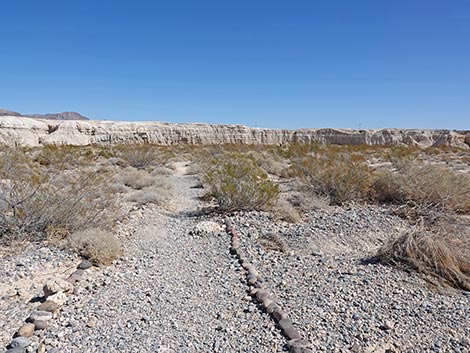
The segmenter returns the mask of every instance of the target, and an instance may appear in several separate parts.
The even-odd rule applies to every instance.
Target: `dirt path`
[[[200,189],[190,188],[196,184],[196,179],[192,176],[185,175],[185,169],[179,165],[173,178],[175,194],[173,212],[156,209],[146,213],[138,226],[138,230],[127,245],[127,261],[121,261],[115,266],[92,276],[89,281],[82,284],[81,293],[73,304],[66,307],[53,327],[45,333],[49,346],[61,348],[57,352],[246,352],[282,352],[285,340],[275,328],[273,323],[267,315],[263,315],[248,301],[244,277],[229,252],[229,239],[223,230],[220,234],[192,235],[191,231],[200,220],[187,215],[201,206],[197,196]]]

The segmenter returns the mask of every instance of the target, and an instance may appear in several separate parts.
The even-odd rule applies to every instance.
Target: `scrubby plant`
[[[428,164],[424,165],[410,161],[405,163],[396,163],[397,171],[393,172],[388,171],[375,174],[373,184],[374,197],[380,201],[390,202],[400,204],[406,204],[427,209],[434,209],[464,213],[470,212],[470,176],[453,171],[446,167]]]
[[[416,271],[423,274],[431,276],[457,288],[470,291],[470,240],[468,235],[456,236],[449,233],[445,234],[435,233],[423,230],[418,228],[386,243],[379,250],[374,259],[385,264],[397,266]]]
[[[117,177],[124,185],[132,188],[138,190],[154,185],[156,181],[156,178],[148,173],[147,171],[143,170],[136,169],[132,167],[127,167],[118,174]]]
[[[154,166],[159,164],[159,153],[158,146],[146,143],[142,144],[122,145],[116,147],[118,154],[122,160],[124,165],[130,166],[138,169],[142,169],[146,168],[150,166]]]
[[[115,260],[119,258],[123,253],[123,249],[120,241],[113,233],[97,228],[91,228],[75,232],[66,238],[65,246],[76,252],[96,264],[100,265],[110,265]]]
[[[151,186],[145,187],[142,189],[134,192],[129,195],[127,199],[140,205],[149,204],[163,205],[169,200],[172,194],[172,186],[168,180],[162,177],[154,179],[154,184]]]
[[[357,160],[348,154],[332,152],[327,152],[319,154],[305,157],[291,166],[290,173],[293,176],[297,176],[313,189],[316,193],[322,196],[327,196],[333,204],[340,205],[348,201],[368,199],[370,187],[372,180],[372,173],[369,167],[361,160]]]
[[[228,159],[215,159],[211,165],[207,167],[209,169],[203,177],[204,182],[208,187],[210,191],[210,195],[215,198],[218,205],[218,209],[223,212],[229,212],[237,210],[252,210],[261,209],[272,204],[277,198],[280,192],[279,186],[270,180],[265,172],[259,168],[253,160],[245,156],[238,154],[233,154]]]
[[[27,239],[32,240],[42,239],[46,237],[47,229],[62,229],[67,232],[71,232],[92,225],[104,224],[111,220],[115,198],[107,182],[109,175],[104,171],[97,171],[82,169],[80,173],[64,170],[45,169],[33,161],[20,150],[10,150],[4,154],[0,166],[0,241],[4,242]]]

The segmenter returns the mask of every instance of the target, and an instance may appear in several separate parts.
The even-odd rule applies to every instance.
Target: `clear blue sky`
[[[248,1],[198,0],[132,1],[91,0],[29,1],[0,1],[0,107],[27,113],[40,113],[73,110],[96,119],[127,120],[152,120],[177,122],[237,123],[277,128],[330,127],[370,128],[391,127],[470,129],[470,0],[398,0]]]

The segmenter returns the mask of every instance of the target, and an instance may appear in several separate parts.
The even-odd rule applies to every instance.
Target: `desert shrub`
[[[159,178],[154,181],[154,185],[147,187],[132,193],[128,196],[128,200],[136,203],[140,205],[149,204],[153,204],[162,205],[170,199],[172,186],[165,178]]]
[[[388,172],[376,173],[372,187],[374,191],[375,198],[380,201],[392,202],[402,204],[406,204],[427,209],[437,209],[465,213],[470,212],[470,176],[453,171],[446,167],[431,164],[425,165],[407,162],[396,164],[398,170],[395,172]]]
[[[134,144],[132,145],[123,145],[116,148],[120,157],[123,161],[125,165],[133,167],[139,169],[143,169],[150,166],[159,165],[159,159],[158,146],[150,144]]]
[[[254,151],[250,151],[248,155],[252,157],[256,162],[259,167],[263,170],[272,175],[280,176],[284,175],[284,170],[288,169],[287,161],[279,155],[271,150],[261,151],[262,152]]]
[[[84,169],[79,173],[72,171],[56,171],[49,169],[45,170],[38,165],[33,163],[26,155],[18,151],[10,151],[4,155],[0,167],[0,241],[9,242],[15,240],[35,240],[45,238],[48,229],[60,229],[69,232],[95,225],[106,224],[111,221],[115,197],[107,182],[109,175],[104,171],[88,171]]]
[[[291,166],[290,174],[298,177],[308,185],[312,187],[316,194],[328,197],[333,204],[341,205],[345,202],[355,200],[364,200],[368,198],[372,181],[372,173],[369,167],[362,161],[355,160],[351,155],[343,153],[326,152],[318,155],[307,156]]]
[[[66,238],[66,246],[96,264],[109,265],[122,255],[123,251],[120,240],[112,233],[98,228],[91,228],[75,232]]]
[[[32,152],[33,160],[43,166],[50,167],[57,169],[64,169],[81,166],[89,166],[95,164],[95,156],[94,152],[91,148],[66,145],[47,145]]]
[[[132,188],[138,190],[151,186],[156,182],[155,177],[151,175],[145,170],[139,170],[132,167],[127,167],[119,173],[117,177],[124,185]]]
[[[239,154],[235,154],[225,159],[215,159],[203,177],[204,182],[209,188],[210,194],[217,201],[219,211],[228,212],[238,210],[253,210],[262,208],[271,205],[277,198],[280,191],[278,185],[270,180],[265,172],[259,168],[253,160],[245,156]]]
[[[281,197],[277,202],[273,204],[271,208],[275,216],[280,219],[290,223],[299,223],[303,220],[298,210],[287,200]]]
[[[434,233],[420,229],[405,234],[384,244],[379,250],[375,259],[383,263],[402,267],[435,277],[454,287],[466,290],[470,290],[470,240],[468,236],[458,237],[449,233],[445,234]]]

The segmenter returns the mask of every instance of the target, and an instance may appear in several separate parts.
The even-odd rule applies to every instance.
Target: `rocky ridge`
[[[88,120],[88,118],[76,112],[65,112],[57,113],[35,114],[23,114],[13,111],[4,109],[0,109],[0,116],[9,116],[22,117],[39,119],[56,120]]]
[[[128,122],[67,120],[59,121],[29,118],[14,116],[0,116],[0,144],[11,145],[39,146],[53,144],[86,145],[97,144],[104,145],[126,143],[151,143],[163,145],[190,144],[278,144],[318,142],[345,145],[403,145],[424,147],[437,146],[446,146],[470,149],[470,131],[444,130],[389,129],[367,130],[356,130],[324,128],[290,130],[259,128],[253,128],[241,125],[231,125],[192,123],[178,124],[159,122]]]

